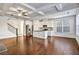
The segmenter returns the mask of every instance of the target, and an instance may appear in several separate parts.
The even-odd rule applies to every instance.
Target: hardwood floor
[[[29,39],[29,36],[27,40],[26,37],[19,37],[18,42],[18,44],[16,44],[16,38],[12,38],[0,40],[0,43],[6,44],[5,45],[8,49],[9,50],[0,54],[3,55],[78,55],[79,53],[79,47],[77,43],[76,39],[72,38],[68,38],[56,37],[48,37],[48,46],[46,47],[44,43],[44,39],[36,38],[34,36],[33,41],[31,36]]]

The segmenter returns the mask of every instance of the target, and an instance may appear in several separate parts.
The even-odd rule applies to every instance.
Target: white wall
[[[76,39],[79,45],[79,9],[77,10],[76,21]]]
[[[34,30],[39,30],[39,27],[42,25],[40,25],[38,20],[35,20],[34,22],[33,20]]]
[[[76,35],[79,36],[79,15],[76,15]]]
[[[24,20],[18,19],[13,18],[9,20],[8,19],[8,23],[12,25],[13,27],[18,28],[18,33],[20,37],[21,35],[21,24],[22,26],[21,22]]]
[[[0,39],[6,38],[9,37],[14,37],[16,35],[14,34],[9,31],[8,30],[7,22],[8,18],[9,17],[4,16],[0,16]]]

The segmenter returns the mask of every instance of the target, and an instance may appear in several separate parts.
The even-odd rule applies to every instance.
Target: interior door
[[[31,21],[29,21],[28,25],[26,21],[26,39],[33,39],[33,26]]]

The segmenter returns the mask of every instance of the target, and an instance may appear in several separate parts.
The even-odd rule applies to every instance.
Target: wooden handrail
[[[8,22],[8,25],[15,29],[18,29],[16,28],[10,24]]]

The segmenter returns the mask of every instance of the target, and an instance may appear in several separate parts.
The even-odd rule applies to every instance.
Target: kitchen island
[[[45,30],[47,31],[39,30],[38,31],[34,31],[33,33],[33,37],[35,37],[40,38],[45,40],[45,46],[49,45],[48,44],[48,38],[47,40],[48,36],[52,36],[53,35],[53,31]]]
[[[39,38],[45,39],[49,36],[52,36],[53,35],[53,31],[49,30],[44,31],[42,30],[35,30],[37,31],[33,31],[33,36]]]

